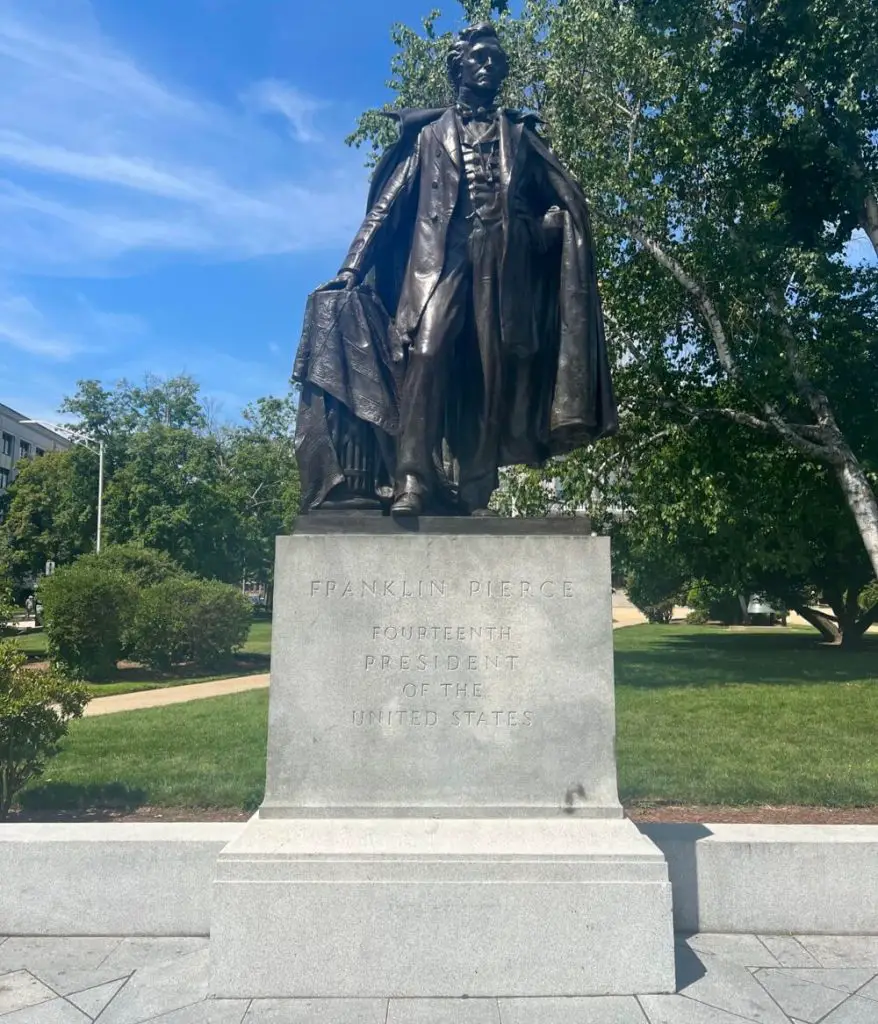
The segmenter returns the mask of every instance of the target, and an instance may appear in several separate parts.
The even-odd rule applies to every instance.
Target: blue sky
[[[308,290],[333,275],[360,220],[367,188],[363,154],[342,143],[360,111],[389,99],[390,24],[399,19],[414,24],[435,4],[428,0],[96,0],[1,0],[0,9],[0,368],[0,400],[33,417],[51,417],[79,378],[138,379],[146,373],[192,372],[230,420],[255,396],[285,391]],[[442,6],[456,16],[459,8],[450,1]]]

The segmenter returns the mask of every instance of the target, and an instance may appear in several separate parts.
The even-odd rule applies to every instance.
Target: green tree
[[[294,444],[296,404],[292,395],[282,397],[265,397],[250,405],[243,412],[244,425],[228,429],[224,437],[229,473],[229,496],[241,524],[241,577],[268,584],[273,570],[275,537],[291,532],[300,505],[300,491]]]
[[[97,457],[86,449],[75,447],[64,451],[52,452],[23,464],[9,491],[9,499],[2,526],[4,538],[3,557],[9,572],[16,577],[41,574],[48,559],[64,565],[95,547],[98,477]]]
[[[154,424],[133,435],[128,443],[125,462],[116,470],[106,490],[105,511],[107,534],[113,543],[134,543],[165,552],[185,569],[203,576],[230,581],[238,580],[241,542],[238,514],[230,500],[225,454],[219,439],[178,427]]]
[[[109,388],[96,379],[79,380],[77,392],[63,401],[61,411],[74,417],[74,426],[78,429],[108,441],[159,425],[181,429],[202,430],[206,424],[206,416],[198,382],[186,373],[164,379],[154,374],[147,374],[141,386],[122,379]]]

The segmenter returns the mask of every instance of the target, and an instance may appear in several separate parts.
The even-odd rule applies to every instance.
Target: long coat
[[[513,365],[510,405],[516,408],[501,439],[501,463],[537,463],[616,431],[618,424],[594,262],[594,250],[587,205],[579,187],[534,130],[534,118],[506,109],[499,118],[501,195],[505,243],[500,286],[500,312],[503,346]],[[342,266],[362,273],[373,271],[371,279],[403,339],[413,337],[442,273],[449,227],[461,195],[463,164],[458,124],[454,109],[412,110],[399,112],[400,139],[385,155],[373,177],[366,216]],[[542,217],[551,208],[559,208],[559,245],[545,248],[541,241]]]

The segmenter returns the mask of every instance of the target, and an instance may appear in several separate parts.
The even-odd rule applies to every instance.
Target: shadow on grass
[[[861,649],[851,651],[820,644],[811,633],[762,633],[699,631],[684,632],[677,628],[654,627],[630,642],[616,643],[616,677],[618,685],[636,688],[693,687],[739,684],[797,685],[812,683],[878,682],[878,636],[865,636]]]
[[[99,820],[103,818],[111,818],[121,812],[129,812],[145,804],[148,796],[144,789],[119,782],[100,784],[75,784],[59,782],[47,782],[32,786],[19,795],[18,802],[22,812],[20,817],[38,821],[42,815],[57,821],[68,814],[77,820]]]
[[[97,688],[103,685],[148,683],[161,684],[174,683],[217,678],[230,678],[267,673],[270,667],[270,656],[266,654],[245,652],[237,655],[229,662],[210,668],[196,664],[176,665],[170,670],[166,672],[151,669],[142,665],[123,663],[107,678],[89,681],[89,685]]]

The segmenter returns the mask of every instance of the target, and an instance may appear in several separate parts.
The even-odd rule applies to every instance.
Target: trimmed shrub
[[[197,606],[193,609],[189,629],[190,654],[191,660],[199,664],[209,666],[218,664],[229,659],[234,651],[239,650],[247,640],[253,616],[251,604],[235,586],[215,581],[200,581]]]
[[[135,544],[105,546],[99,555],[94,553],[81,556],[76,563],[82,566],[91,567],[118,572],[131,577],[140,590],[153,586],[171,578],[181,578],[192,579],[192,575],[181,566],[165,552]]]
[[[233,586],[218,582],[193,579],[169,579],[144,591],[140,597],[130,632],[132,653],[135,659],[154,668],[165,671],[175,664],[190,662],[209,667],[221,666],[246,640],[252,619],[252,611],[249,601]]]
[[[48,759],[57,753],[59,741],[67,734],[70,720],[81,716],[90,696],[83,686],[70,682],[53,673],[33,671],[24,667],[25,657],[16,647],[13,640],[0,641],[0,821],[6,817],[16,795],[33,778],[41,774]]]
[[[120,571],[102,566],[97,559],[85,557],[40,581],[39,595],[43,605],[49,655],[53,663],[68,676],[98,680],[111,676],[123,651],[123,637],[137,601],[137,585],[133,579]]]
[[[703,580],[693,584],[687,595],[686,602],[692,613],[689,620],[694,624],[704,624],[714,622],[724,625],[741,625],[744,620],[744,613],[736,590],[732,587],[715,585]]]

